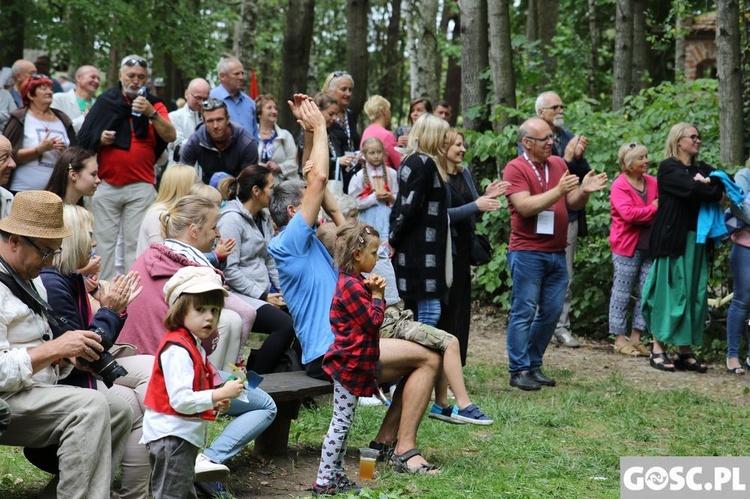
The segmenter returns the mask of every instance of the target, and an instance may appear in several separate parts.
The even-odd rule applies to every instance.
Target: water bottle
[[[136,97],[141,96],[146,97],[147,92],[147,88],[145,86],[141,87],[137,93]],[[142,113],[138,112],[139,111],[132,110],[132,116],[138,117],[142,116]]]

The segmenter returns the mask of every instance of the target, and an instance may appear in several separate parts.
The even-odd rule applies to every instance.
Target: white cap
[[[181,295],[185,293],[194,294],[198,294],[214,290],[221,290],[225,297],[230,293],[223,287],[221,279],[217,273],[212,269],[208,267],[188,266],[180,269],[168,280],[163,289],[167,303],[171,306],[177,299]]]

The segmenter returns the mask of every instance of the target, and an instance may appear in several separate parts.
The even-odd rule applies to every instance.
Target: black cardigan
[[[711,202],[721,200],[724,190],[723,184],[717,177],[708,177],[714,168],[702,162],[689,167],[673,157],[661,162],[657,175],[659,199],[658,208],[649,243],[649,253],[652,258],[667,256],[677,257],[684,253],[688,231],[695,231],[701,202]],[[699,172],[712,181],[708,184],[693,180],[694,175]]]

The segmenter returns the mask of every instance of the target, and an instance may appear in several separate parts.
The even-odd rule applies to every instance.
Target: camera
[[[95,361],[91,362],[78,356],[78,359],[82,364],[90,366],[93,371],[100,376],[108,388],[111,388],[117,378],[127,376],[128,371],[118,363],[114,357],[109,351],[112,346],[112,344],[104,333],[101,328],[97,328],[92,331],[101,337],[101,343],[104,348],[103,352],[99,353],[99,359]]]

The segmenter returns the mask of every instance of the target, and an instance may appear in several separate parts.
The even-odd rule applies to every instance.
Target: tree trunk
[[[529,0],[528,3],[527,17],[526,28],[526,36],[529,42],[537,41],[539,37],[538,32],[537,9],[537,5],[539,0]]]
[[[685,23],[684,10],[678,6],[675,13],[675,29],[676,33],[675,40],[675,81],[683,81],[685,77]]]
[[[0,61],[2,65],[10,67],[15,61],[23,57],[26,13],[27,0],[0,0],[0,23],[2,34],[2,43],[0,43]]]
[[[289,100],[294,93],[305,90],[307,86],[307,79],[309,63],[310,49],[312,42],[315,0],[289,0],[287,7],[285,32],[282,51],[282,65],[283,71],[281,101]],[[296,136],[299,127],[287,105],[281,105],[279,125],[283,128],[290,130]]]
[[[648,86],[649,70],[649,47],[646,35],[646,12],[648,0],[633,0],[633,45],[632,68],[632,88],[631,93],[635,94]]]
[[[437,60],[438,56],[437,35],[437,25],[436,21],[438,9],[438,0],[410,0],[404,4],[407,15],[406,27],[409,38],[410,71],[411,85],[411,99],[421,98],[436,99],[438,91],[438,83]]]
[[[257,0],[242,0],[240,18],[238,22],[239,29],[236,33],[235,42],[237,47],[236,52],[237,57],[243,65],[246,73],[246,81],[247,87],[243,90],[248,93],[251,73],[251,69],[256,68],[259,59],[256,48],[256,37],[258,26],[257,22],[259,10]]]
[[[595,77],[599,64],[598,50],[599,48],[599,33],[596,14],[596,0],[588,0],[589,35],[591,48],[588,60],[588,79],[589,89],[588,93],[590,98],[596,98],[596,93]]]
[[[514,75],[511,41],[510,14],[509,0],[489,0],[488,5],[489,37],[490,55],[489,59],[491,68],[495,103],[507,107],[516,108],[516,87]],[[498,133],[502,132],[503,128],[511,122],[505,112],[501,119],[495,122],[495,128]]]
[[[616,20],[615,47],[613,75],[612,108],[614,111],[621,107],[626,96],[629,95],[632,85],[632,71],[633,49],[632,43],[633,35],[633,4],[632,0],[616,0],[615,8]]]
[[[399,50],[401,37],[401,0],[392,0],[391,5],[391,14],[386,33],[386,40],[384,52],[384,59],[386,71],[380,81],[378,89],[379,94],[388,100],[391,104],[395,115],[395,111],[398,107],[396,105],[399,93],[399,80],[400,73],[399,69],[402,64],[403,58],[403,50]]]
[[[719,82],[719,102],[721,158],[725,165],[742,165],[744,156],[743,151],[742,82],[740,59],[739,5],[738,0],[717,0],[717,29],[716,34],[717,56],[717,70]]]
[[[537,26],[539,38],[541,42],[542,58],[543,58],[545,71],[542,80],[543,84],[549,84],[553,74],[554,76],[556,61],[549,53],[548,47],[549,47],[553,38],[556,34],[556,28],[558,20],[559,8],[559,0],[536,0],[538,3],[536,11],[537,13]]]
[[[352,76],[355,84],[352,91],[352,96],[349,107],[353,112],[356,120],[361,113],[364,104],[367,98],[368,66],[368,56],[367,45],[369,0],[349,0],[347,11],[347,31],[346,35],[347,53],[347,69]]]
[[[445,100],[450,103],[453,111],[450,122],[452,127],[456,125],[457,118],[460,114],[461,96],[461,63],[460,58],[454,55],[449,55],[447,59],[447,65],[445,77],[445,85],[442,93]],[[452,46],[461,48],[460,27],[460,17],[457,8],[457,2],[456,0],[445,3],[441,20],[441,29],[445,34],[446,38]],[[450,21],[453,21],[453,29],[450,30]],[[451,54],[458,52],[451,51]]]
[[[464,128],[475,130],[486,130],[490,128],[486,107],[487,95],[486,82],[480,79],[480,73],[489,65],[488,52],[488,38],[487,5],[485,0],[459,0],[461,23],[463,89],[462,87]],[[478,116],[472,116],[478,110]]]

